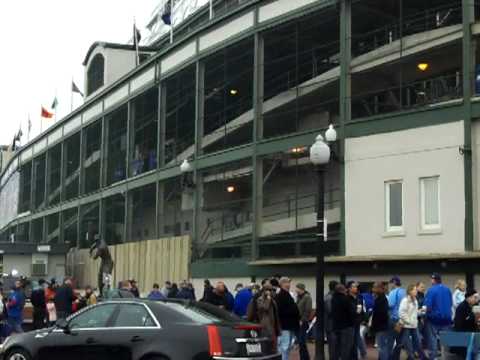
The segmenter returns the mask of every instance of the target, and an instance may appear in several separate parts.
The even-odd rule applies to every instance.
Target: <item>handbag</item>
[[[394,327],[394,331],[398,333],[401,333],[404,327],[404,326],[400,321],[396,323],[395,323]]]

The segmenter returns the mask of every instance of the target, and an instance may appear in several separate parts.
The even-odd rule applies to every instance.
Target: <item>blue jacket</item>
[[[252,298],[252,293],[251,289],[245,288],[243,289],[242,289],[237,293],[235,297],[234,306],[233,310],[235,314],[241,317],[245,317],[247,313],[247,309],[250,302]]]
[[[182,299],[191,300],[195,300],[194,294],[193,293],[190,289],[184,288],[183,288],[178,292],[177,297],[177,298]]]
[[[227,300],[227,310],[231,312],[232,310],[233,312],[234,304],[235,301],[233,295],[227,290],[225,295]]]
[[[152,290],[148,296],[148,299],[151,300],[157,301],[160,300],[165,300],[166,298],[161,291],[157,290]]]
[[[439,326],[446,326],[451,325],[452,321],[452,294],[449,288],[442,284],[438,284],[431,287],[426,294],[424,304],[427,308],[427,319],[433,324]]]
[[[393,322],[397,322],[399,319],[399,309],[400,303],[402,300],[406,295],[406,293],[405,289],[401,288],[395,288],[389,293],[388,298],[389,309],[390,313],[390,317]]]
[[[22,319],[23,317],[23,310],[25,303],[25,296],[21,290],[15,290],[12,291],[8,297],[8,306],[7,311],[8,317],[16,319]]]

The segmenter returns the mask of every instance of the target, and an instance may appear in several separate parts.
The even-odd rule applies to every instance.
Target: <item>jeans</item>
[[[412,360],[415,359],[415,353],[416,351],[421,359],[426,359],[420,340],[418,330],[417,328],[412,329],[410,328],[404,328],[402,331],[402,344],[406,351],[407,352],[408,360]]]
[[[300,360],[310,360],[310,358],[307,346],[307,331],[309,327],[309,326],[308,322],[303,322],[300,328],[298,335],[298,339],[299,350]]]
[[[392,344],[393,349],[391,353],[391,359],[394,360],[399,360],[400,358],[401,351],[402,347],[402,338],[401,333],[398,332],[394,330],[394,326],[399,321],[397,320],[390,322],[390,340]]]
[[[437,358],[438,348],[438,337],[440,332],[446,331],[450,330],[450,326],[446,325],[440,326],[432,324],[430,321],[426,320],[425,324],[425,328],[428,339],[429,358],[430,360],[434,360]]]
[[[282,330],[280,335],[278,339],[278,350],[281,354],[282,358],[282,360],[288,360],[289,358],[289,354],[291,350],[293,343],[294,339],[294,335],[293,331],[286,330]]]
[[[358,353],[360,354],[361,358],[365,358],[367,355],[367,348],[364,336],[364,332],[361,331],[364,330],[362,325],[361,325],[355,328],[355,334],[356,340],[355,338],[356,345],[356,349],[353,351],[356,351],[354,358],[358,358]]]
[[[346,360],[350,360],[352,356],[354,342],[354,338],[355,334],[354,327],[350,327],[340,330],[336,330],[335,333],[336,342],[334,348],[333,355],[329,356],[331,360],[339,360],[337,359]]]
[[[335,348],[337,340],[336,337],[336,333],[332,330],[327,330],[327,332],[326,337],[327,335],[328,350],[329,358],[332,358],[332,360],[335,353]]]
[[[392,332],[388,330],[386,330],[377,333],[377,340],[379,355],[379,360],[390,360],[391,355],[392,353],[394,338]]]
[[[21,318],[16,318],[8,317],[7,321],[9,326],[12,328],[12,332],[17,333],[22,333],[24,332],[22,326],[23,321],[22,320]]]

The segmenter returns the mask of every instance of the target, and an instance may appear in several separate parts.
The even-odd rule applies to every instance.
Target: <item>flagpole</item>
[[[55,89],[55,97],[54,99],[55,103],[55,107],[54,111],[55,109],[54,118],[54,123],[58,122],[57,121],[58,104],[57,95],[57,89]]]
[[[71,112],[73,112],[73,94],[74,96],[73,87],[73,76],[72,78],[72,82],[70,86],[71,90]]]
[[[170,16],[171,20],[170,29],[170,43],[173,43],[173,36],[174,14],[173,4],[173,0],[170,0],[170,10],[171,14]]]
[[[136,66],[138,66],[140,62],[139,55],[139,48],[137,32],[135,17],[134,18],[134,40],[136,55]]]

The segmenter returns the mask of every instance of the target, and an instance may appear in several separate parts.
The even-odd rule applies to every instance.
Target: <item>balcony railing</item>
[[[389,44],[403,37],[424,32],[462,23],[462,9],[460,1],[452,1],[453,3],[426,10],[404,17],[402,23],[398,22],[391,23],[387,25],[365,33],[353,37],[352,42],[352,56],[358,56],[364,54]]]
[[[463,97],[462,76],[460,72],[456,73],[418,81],[396,87],[392,87],[356,95],[352,97],[352,118],[356,119],[386,113],[411,109],[416,107],[429,105],[449,101]]]
[[[262,198],[264,202],[262,219],[259,230],[260,234],[258,239],[260,256],[268,258],[280,251],[282,256],[289,257],[307,256],[312,253],[316,238],[316,213],[318,198],[318,194],[308,194],[304,195],[286,195],[283,200],[276,197],[276,201],[268,201],[267,197]],[[250,257],[253,225],[254,219],[251,200],[247,199],[214,206],[215,212],[221,215],[207,220],[194,247],[194,260],[205,258],[217,258]],[[325,203],[326,217],[329,223],[327,233],[327,254],[336,254],[339,248],[340,200],[340,192],[337,188],[325,193]]]

